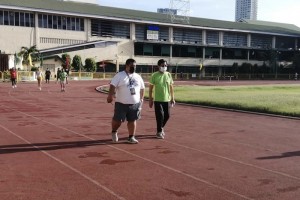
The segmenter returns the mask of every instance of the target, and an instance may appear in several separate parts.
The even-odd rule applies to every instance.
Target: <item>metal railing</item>
[[[295,74],[228,74],[220,76],[216,74],[205,74],[205,75],[197,73],[172,73],[173,80],[216,80],[218,81],[227,80],[231,81],[236,80],[295,80]],[[106,79],[110,79],[117,73],[103,72],[72,72],[68,75],[70,80],[85,80]],[[36,80],[35,72],[31,71],[18,71],[17,76],[17,81],[32,81]],[[0,72],[0,81],[10,81],[10,72]],[[140,73],[144,80],[149,80],[151,76],[151,73]],[[54,75],[52,75],[51,79],[55,79]]]

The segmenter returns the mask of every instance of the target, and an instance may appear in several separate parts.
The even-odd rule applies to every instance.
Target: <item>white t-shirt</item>
[[[131,74],[128,74],[124,71],[117,73],[112,79],[110,84],[116,87],[116,102],[119,102],[125,104],[135,104],[140,102],[140,90],[145,88],[144,82],[142,78],[139,74],[135,73]],[[131,87],[135,89],[135,93],[136,94],[132,95],[130,89]],[[132,84],[131,85],[133,86],[130,86],[130,79]]]
[[[41,78],[42,76],[42,72],[40,71],[36,71],[36,78]]]

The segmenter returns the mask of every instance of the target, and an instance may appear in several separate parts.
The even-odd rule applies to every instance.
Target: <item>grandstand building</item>
[[[271,50],[276,50],[278,56],[277,61],[290,61],[300,46],[300,29],[293,25],[287,26],[271,23],[259,23],[254,21],[234,22],[190,17],[189,24],[178,22],[172,23],[166,14],[101,6],[87,3],[55,0],[0,0],[0,48],[1,54],[12,55],[20,51],[21,47],[29,47],[36,45],[43,57],[54,57],[63,53],[67,53],[72,56],[80,55],[83,61],[87,58],[95,58],[96,62],[108,61],[113,64],[105,71],[118,71],[123,67],[127,57],[136,59],[140,72],[151,72],[156,64],[158,59],[163,58],[169,61],[171,72],[188,72],[200,74],[204,76],[211,73],[220,73],[231,68],[235,64],[249,63],[261,66],[265,62],[264,55]],[[54,61],[47,66],[59,67]],[[8,65],[14,65],[11,58]]]

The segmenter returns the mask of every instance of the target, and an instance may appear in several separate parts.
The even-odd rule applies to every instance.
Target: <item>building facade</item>
[[[141,72],[151,72],[156,64],[158,59],[163,58],[169,61],[171,72],[190,72],[197,73],[201,72],[204,76],[213,72],[222,73],[226,68],[230,68],[235,63],[239,65],[246,63],[261,66],[265,61],[265,55],[271,50],[278,52],[277,61],[291,61],[294,52],[300,47],[300,30],[264,25],[197,18],[190,17],[190,24],[180,23],[172,23],[168,17],[164,14],[108,7],[67,1],[49,0],[29,0],[25,1],[13,0],[0,0],[0,53],[13,55],[20,50],[22,46],[29,47],[35,45],[44,57],[67,53],[72,56],[80,55],[83,61],[87,58],[94,58],[96,62],[109,61],[115,66],[105,70],[118,71],[124,66],[126,59],[135,58]]]
[[[242,19],[257,20],[257,12],[258,6],[257,1],[259,0],[236,0],[235,17],[235,21],[237,22]]]

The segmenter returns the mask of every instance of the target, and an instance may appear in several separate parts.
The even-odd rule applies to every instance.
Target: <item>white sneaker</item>
[[[18,85],[14,85],[15,89],[17,86]]]
[[[14,88],[14,86],[11,87]]]
[[[164,139],[164,132],[158,132],[156,135],[157,138],[160,139]]]
[[[118,132],[116,131],[117,132],[112,132],[112,141],[116,143],[117,141],[118,143]]]
[[[41,92],[41,87],[39,89]]]
[[[128,138],[127,143],[134,144],[138,144],[138,140],[133,136]]]
[[[161,132],[164,137],[165,135],[165,133],[163,127]]]

